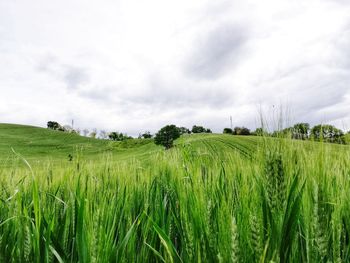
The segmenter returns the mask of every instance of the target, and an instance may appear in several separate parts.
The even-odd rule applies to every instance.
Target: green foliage
[[[233,134],[236,135],[250,135],[250,130],[248,128],[244,127],[235,127],[233,131]]]
[[[230,128],[224,128],[223,131],[224,134],[233,134],[233,130]]]
[[[322,124],[314,126],[311,130],[311,135],[313,139],[317,140],[321,140],[327,142],[343,144],[345,143],[344,133],[339,129],[331,125],[320,125]]]
[[[172,147],[175,140],[180,137],[180,133],[179,128],[174,125],[167,125],[159,130],[156,134],[154,140],[155,144],[157,145],[161,145],[165,147],[165,149],[169,149]]]
[[[307,123],[298,123],[294,125],[292,131],[292,138],[296,139],[300,139],[304,140],[309,138],[310,129],[310,125]]]
[[[194,125],[192,128],[191,132],[194,133],[212,133],[212,131],[210,129],[206,128],[205,128],[202,126],[200,126]]]
[[[115,141],[122,141],[130,139],[134,139],[126,134],[121,133],[117,132],[112,132],[108,134],[109,139]]]
[[[145,139],[149,139],[153,137],[153,135],[148,131],[145,132],[140,136]]]
[[[184,127],[179,127],[179,131],[181,135],[186,134],[191,134],[191,132],[188,128]]]
[[[48,121],[47,124],[47,128],[50,129],[57,130],[61,127],[62,127],[58,122],[52,121]]]

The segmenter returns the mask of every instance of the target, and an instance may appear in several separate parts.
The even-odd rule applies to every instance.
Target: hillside
[[[154,149],[153,142],[150,146],[151,141],[143,140],[135,140],[132,142],[127,144],[123,142],[113,142],[108,140],[104,140],[89,138],[75,134],[61,132],[38,127],[14,124],[0,124],[0,160],[5,160],[10,159],[15,156],[14,151],[29,160],[33,159],[37,160],[48,159],[67,159],[69,154],[74,155],[78,154],[88,158],[94,158],[105,153],[114,153],[121,157],[125,157],[131,155],[136,155],[144,153],[144,148],[150,149]]]
[[[12,149],[24,156],[31,157],[35,157],[39,158],[45,156],[50,155],[54,157],[60,157],[65,156],[76,149],[82,148],[83,151],[88,154],[98,153],[107,149],[108,145],[106,141],[99,140],[83,137],[78,135],[31,126],[12,124],[0,124],[0,156],[4,157],[12,154]]]
[[[9,164],[9,160],[17,159],[18,154],[22,156],[27,160],[43,163],[44,159],[53,162],[64,161],[68,160],[68,155],[80,156],[87,160],[97,160],[105,158],[106,153],[111,157],[113,161],[148,158],[161,150],[162,147],[154,145],[153,140],[144,140],[136,139],[128,141],[116,142],[105,140],[89,138],[73,134],[38,127],[14,124],[0,124],[0,160]],[[223,159],[228,151],[236,151],[246,157],[249,157],[256,147],[259,140],[257,137],[246,137],[217,134],[194,134],[182,136],[176,143],[177,147],[188,147],[202,153],[215,154],[220,155]]]
[[[115,142],[108,140],[95,139],[68,133],[61,132],[39,127],[14,124],[0,124],[0,160],[6,160],[15,156],[14,151],[27,159],[31,159],[40,160],[49,158],[50,160],[67,159],[69,154],[74,155],[78,154],[88,159],[96,158],[107,153],[111,154],[115,160],[120,160],[147,156],[162,149],[161,147],[154,145],[152,140],[144,140],[137,139],[121,142]],[[189,146],[199,152],[220,155],[223,159],[228,151],[235,151],[246,157],[250,157],[257,149],[262,141],[261,138],[253,136],[237,136],[218,134],[194,134],[182,136],[176,143],[177,147],[185,146]],[[308,149],[313,149],[318,147],[318,143],[298,141],[293,141],[294,144],[303,144],[303,148]],[[328,145],[332,148],[343,148],[339,145]],[[275,140],[272,137],[267,140]]]

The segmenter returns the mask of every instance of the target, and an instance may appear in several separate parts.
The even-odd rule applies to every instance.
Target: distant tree
[[[134,139],[126,134],[121,133],[117,132],[112,132],[108,134],[109,139],[115,141],[123,141],[129,139]]]
[[[224,128],[223,131],[224,134],[233,134],[233,130],[230,128]]]
[[[294,125],[292,129],[292,138],[296,139],[300,139],[304,140],[308,138],[309,138],[310,128],[310,127],[309,123],[298,123]]]
[[[140,136],[145,139],[151,138],[154,136],[148,131],[145,132]]]
[[[58,130],[59,126],[60,128],[61,126],[58,122],[52,121],[48,121],[47,124],[47,128],[49,129]]]
[[[315,126],[311,129],[311,135],[313,139],[327,142],[345,144],[345,139],[343,131],[331,125],[324,125],[320,124]]]
[[[234,127],[233,132],[234,135],[239,135],[241,131],[241,127]]]
[[[207,129],[202,126],[200,126],[194,125],[192,128],[192,133],[211,133],[213,132],[209,129]]]
[[[233,134],[236,135],[250,135],[250,130],[248,128],[244,127],[235,127],[233,131]]]
[[[188,128],[184,127],[180,127],[178,128],[181,135],[186,134],[191,134],[191,132]]]
[[[161,145],[165,147],[165,149],[169,149],[172,147],[175,140],[180,137],[180,133],[179,128],[174,125],[167,125],[160,129],[155,135],[154,141],[156,145]]]
[[[108,134],[109,139],[113,140],[114,141],[119,141],[119,139],[120,137],[118,132],[112,132]]]
[[[88,129],[85,129],[82,131],[84,136],[86,137],[88,135],[89,131]]]
[[[79,135],[80,135],[81,131],[78,127],[76,130],[75,128],[75,133]]]
[[[191,131],[193,132],[191,133],[205,133],[206,131],[206,130],[203,126],[199,126],[195,125],[193,126]]]

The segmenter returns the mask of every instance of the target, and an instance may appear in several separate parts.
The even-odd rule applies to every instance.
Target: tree
[[[169,125],[165,126],[158,131],[155,136],[154,141],[156,145],[161,145],[165,147],[165,149],[171,149],[169,148],[173,147],[173,143],[176,139],[180,137],[180,133],[179,128],[174,125]]]
[[[144,132],[141,136],[142,138],[147,139],[151,138],[154,136],[148,131]]]
[[[191,132],[188,128],[184,127],[179,127],[181,128],[178,128],[181,135],[186,134],[191,134]]]
[[[223,131],[224,134],[233,134],[233,130],[230,128],[224,128]]]
[[[311,129],[311,136],[316,140],[322,140],[326,142],[336,143],[345,144],[345,139],[343,131],[331,125],[324,125],[320,124],[315,126]]]
[[[112,132],[108,134],[109,139],[113,140],[114,141],[122,141],[128,139],[133,139],[132,137],[128,136],[126,135],[128,134],[125,134],[117,132]]]
[[[296,139],[300,139],[304,140],[308,138],[309,136],[310,131],[310,127],[309,123],[298,123],[294,125],[292,129],[292,138]]]
[[[192,128],[192,133],[211,133],[213,132],[209,129],[207,129],[202,126],[200,126],[194,125]]]
[[[193,132],[191,133],[203,133],[207,130],[202,126],[199,126],[195,125],[193,126],[191,131]]]
[[[61,126],[58,122],[52,121],[48,121],[47,124],[47,128],[49,129],[58,130]]]
[[[108,134],[109,139],[110,139],[114,141],[119,141],[120,139],[120,134],[117,132],[112,132]]]
[[[233,134],[236,135],[250,135],[250,130],[248,128],[244,127],[235,127],[233,131]]]

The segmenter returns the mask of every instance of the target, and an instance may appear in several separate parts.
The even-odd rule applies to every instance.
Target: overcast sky
[[[272,115],[279,104],[289,108],[288,116],[293,122],[306,121],[312,124],[321,122],[334,124],[344,129],[350,129],[350,0],[233,0],[229,1],[181,0],[172,1],[162,0],[30,0],[0,0],[0,122],[17,123],[45,126],[47,121],[55,120],[63,124],[69,124],[73,118],[77,127],[116,130],[135,135],[145,130],[156,131],[162,126],[170,123],[190,127],[194,124],[204,125],[218,132],[230,125],[229,116],[233,116],[233,125],[244,125],[254,129],[258,124],[259,108],[263,108],[267,115]]]

